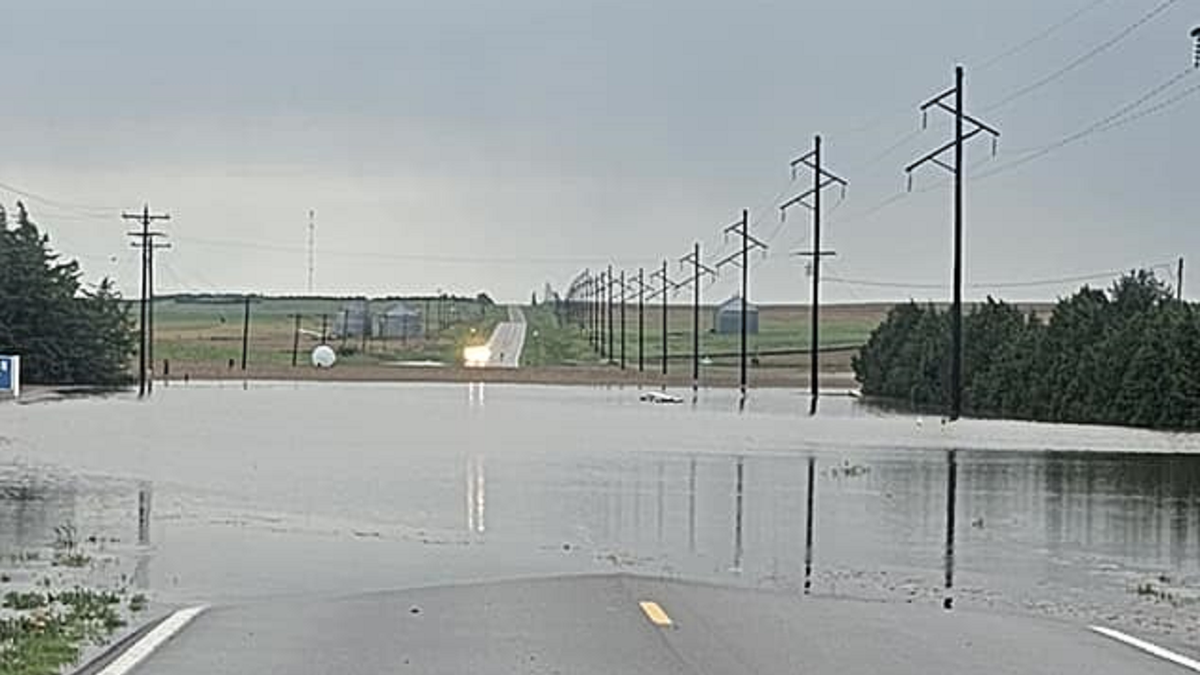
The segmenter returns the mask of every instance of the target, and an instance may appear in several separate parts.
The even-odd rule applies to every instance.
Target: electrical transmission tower
[[[813,246],[812,251],[800,252],[799,255],[811,256],[812,298],[810,322],[810,415],[815,415],[818,406],[819,392],[819,339],[820,269],[821,257],[837,255],[834,251],[821,249],[821,219],[822,215],[821,196],[824,189],[839,184],[844,197],[847,183],[844,179],[826,170],[822,164],[822,140],[819,134],[814,139],[813,150],[803,156],[792,161],[790,165],[794,179],[800,166],[806,167],[812,172],[813,183],[811,188],[781,205],[780,210],[781,218],[785,218],[788,209],[799,205],[812,210]]]
[[[693,348],[692,387],[694,396],[698,392],[700,347],[700,310],[701,288],[700,282],[705,274],[715,278],[717,274],[716,270],[702,263],[700,242],[696,242],[692,252],[682,257],[679,261],[682,267],[690,263],[693,268],[693,276],[678,284],[677,288],[692,284],[693,288]]]
[[[141,222],[142,230],[126,233],[137,240],[135,244],[141,248],[142,254],[139,335],[139,397],[144,397],[147,392],[147,372],[149,328],[148,319],[149,299],[152,292],[151,275],[154,238],[167,236],[164,232],[150,231],[150,222],[170,219],[169,214],[151,214],[148,205],[144,205],[142,214],[123,213],[122,218],[126,220],[135,220]]]
[[[962,411],[962,297],[963,275],[962,255],[963,221],[963,188],[964,148],[966,141],[984,132],[992,137],[992,151],[994,155],[1000,131],[965,113],[964,108],[964,78],[962,66],[957,66],[955,72],[955,86],[920,105],[923,128],[926,124],[929,108],[936,108],[955,116],[955,138],[905,167],[908,185],[911,191],[913,171],[927,164],[933,164],[954,174],[954,231],[952,324],[951,393],[950,420],[958,420]],[[940,158],[948,150],[954,150],[953,165],[948,164]],[[945,99],[953,97],[953,105],[946,104]],[[967,123],[971,127],[969,131],[963,131]]]
[[[746,393],[747,388],[748,288],[748,270],[749,266],[748,255],[750,250],[755,249],[767,250],[767,244],[749,234],[749,211],[744,209],[740,220],[724,228],[724,235],[734,234],[741,236],[741,249],[714,264],[714,268],[719,271],[724,265],[735,264],[741,268],[740,318],[740,391],[743,398]]]

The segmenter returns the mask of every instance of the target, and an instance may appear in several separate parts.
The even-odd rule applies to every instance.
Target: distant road
[[[522,309],[511,305],[508,309],[509,320],[498,324],[495,328],[487,344],[490,351],[489,360],[480,367],[495,368],[519,368],[521,355],[525,341],[527,324]]]

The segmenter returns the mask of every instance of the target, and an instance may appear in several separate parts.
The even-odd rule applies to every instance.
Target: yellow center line
[[[639,602],[640,607],[649,620],[657,626],[672,626],[672,620],[662,608],[654,601],[645,600]]]

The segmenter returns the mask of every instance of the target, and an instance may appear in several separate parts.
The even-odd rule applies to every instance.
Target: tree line
[[[49,237],[41,232],[22,203],[18,202],[14,218],[0,205],[0,353],[22,356],[22,380],[33,383],[62,384],[117,385],[129,381],[129,360],[135,349],[133,325],[127,306],[108,278],[89,288],[81,283],[81,270],[77,261],[64,259],[51,248]]]
[[[968,414],[1057,422],[1113,424],[1176,430],[1200,430],[1200,306],[1174,299],[1169,287],[1151,272],[1142,269],[1120,277],[1107,291],[1084,286],[1071,296],[1059,300],[1046,318],[989,297],[963,317],[963,404]],[[906,401],[915,406],[945,406],[949,400],[950,314],[933,306],[910,302],[895,306],[852,362],[864,395]]]

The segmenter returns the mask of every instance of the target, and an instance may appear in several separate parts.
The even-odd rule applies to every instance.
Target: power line
[[[1111,0],[1094,0],[1069,14],[1061,20],[1054,23],[1025,40],[975,66],[975,70],[980,71],[988,70],[1003,61],[1046,39],[1058,31],[1082,17],[1089,12]]]
[[[1078,20],[1092,10],[1110,0],[1093,0],[1090,4],[1086,5],[1054,23],[984,61],[982,65],[975,67],[980,71],[988,70],[1044,40],[1068,25]],[[852,136],[875,128],[909,110],[909,105],[898,106],[889,111],[845,131],[843,135]],[[855,173],[863,174],[864,170],[857,166]],[[903,138],[897,144],[911,139]]]
[[[547,257],[462,256],[431,254],[402,254],[368,251],[322,250],[322,255],[357,258],[373,258],[387,260],[398,260],[446,264],[513,264],[518,265],[541,264],[583,264],[605,262],[610,258],[596,256],[588,257],[551,256]],[[189,237],[176,237],[177,240],[205,246],[240,248],[284,252],[306,252],[306,247],[241,240],[213,239]],[[632,262],[645,262],[645,259],[631,257],[622,259]]]
[[[1045,145],[1027,150],[1024,155],[972,176],[971,180],[982,180],[1008,171],[1041,158],[1055,151],[1096,134],[1109,131],[1162,111],[1200,92],[1200,85],[1195,85],[1176,94],[1148,108],[1134,112],[1140,106],[1195,71],[1184,71],[1174,76],[1165,82],[1153,88],[1134,101],[1121,107],[1116,111],[1078,131]]]
[[[119,211],[116,207],[93,205],[78,204],[50,198],[6,183],[0,183],[0,189],[4,190],[51,207],[69,210],[93,212],[87,215],[97,216],[101,215],[111,217],[114,212]]]
[[[1007,105],[1050,84],[1120,43],[1126,38],[1174,5],[1179,0],[1163,0],[1158,5],[1131,24],[1123,28],[1112,37],[1090,49],[1048,74],[1026,85],[1020,87],[983,108],[983,112],[990,112]]]
[[[1132,269],[1158,270],[1171,268],[1173,262],[1162,262],[1147,265],[1076,275],[1031,280],[1015,281],[975,282],[966,284],[967,287],[975,289],[1026,288],[1044,287],[1118,277]],[[852,286],[886,288],[944,290],[949,284],[945,284],[857,278],[840,276],[825,276],[826,281]]]

